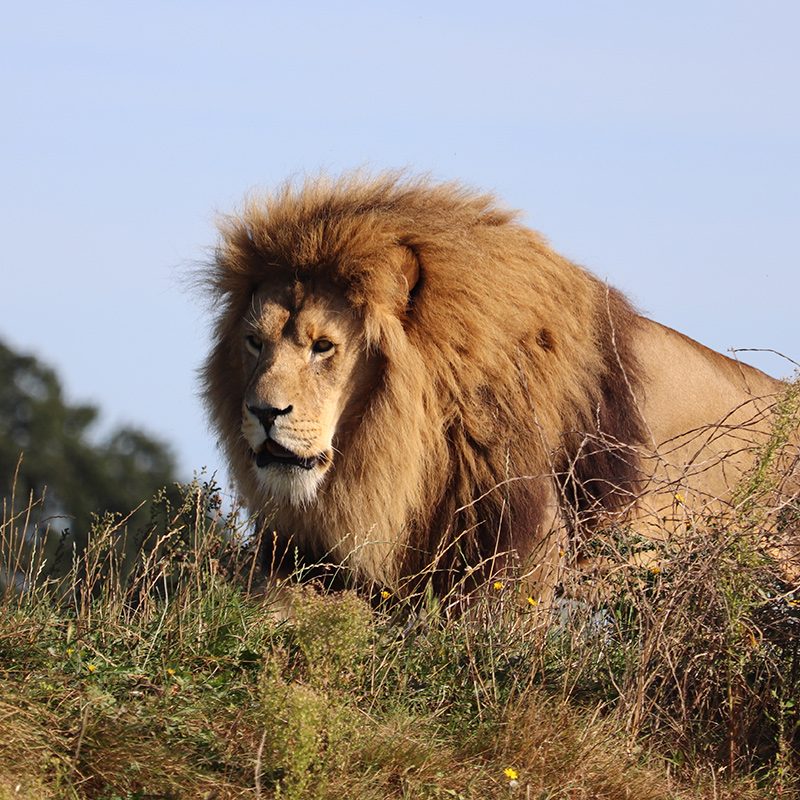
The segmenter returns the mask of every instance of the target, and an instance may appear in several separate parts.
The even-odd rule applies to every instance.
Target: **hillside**
[[[338,798],[590,798],[646,800],[665,798],[797,798],[800,598],[778,580],[768,559],[751,548],[751,531],[698,529],[681,550],[663,549],[659,567],[632,567],[626,555],[637,541],[620,530],[604,544],[620,558],[616,575],[594,599],[562,599],[554,613],[543,613],[510,582],[493,584],[466,614],[452,615],[433,597],[399,601],[377,586],[373,597],[323,593],[310,586],[293,588],[293,619],[282,621],[268,595],[260,594],[245,525],[219,517],[216,487],[196,484],[186,487],[182,506],[163,495],[153,509],[143,551],[135,560],[125,555],[123,519],[112,515],[97,521],[86,551],[75,559],[69,574],[50,576],[35,549],[20,547],[17,533],[30,511],[4,516],[2,531],[3,560],[26,580],[6,583],[0,628],[0,798]]]

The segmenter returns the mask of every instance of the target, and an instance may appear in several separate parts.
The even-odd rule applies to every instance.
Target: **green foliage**
[[[174,460],[167,446],[139,430],[126,427],[115,430],[97,443],[94,431],[99,415],[97,408],[86,404],[73,405],[65,400],[60,382],[55,372],[32,356],[18,354],[0,341],[0,496],[10,509],[12,496],[16,510],[25,509],[31,497],[40,501],[32,510],[32,522],[45,526],[54,522],[57,529],[69,528],[81,549],[86,540],[93,518],[109,513],[128,515],[162,487],[172,487],[175,480]]]
[[[338,714],[335,706],[326,695],[301,682],[286,682],[275,668],[275,662],[267,662],[259,688],[263,726],[262,740],[260,747],[259,780],[275,788],[277,796],[292,798],[312,797],[318,795],[311,785],[324,781],[323,751],[338,744],[337,739],[342,737],[344,714]]]
[[[373,635],[373,620],[370,607],[354,594],[345,594],[325,596],[310,588],[297,591],[295,597],[292,632],[294,641],[302,654],[307,672],[313,683],[322,686],[349,686],[360,677],[365,665]]]

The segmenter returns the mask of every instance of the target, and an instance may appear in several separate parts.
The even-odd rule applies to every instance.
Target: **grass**
[[[270,594],[253,590],[255,546],[232,519],[219,519],[214,486],[191,484],[180,508],[159,497],[143,541],[128,545],[121,519],[98,519],[85,553],[72,553],[66,542],[22,545],[21,530],[36,508],[4,513],[0,541],[5,574],[0,595],[0,798],[139,800],[159,798],[397,798],[520,798],[540,800],[760,799],[800,797],[800,595],[785,583],[775,558],[760,545],[760,517],[751,501],[767,480],[760,473],[742,498],[741,522],[719,527],[711,520],[690,530],[678,549],[665,541],[651,566],[635,566],[627,554],[640,545],[630,532],[614,530],[603,541],[614,568],[600,591],[562,598],[550,613],[526,602],[510,579],[489,588],[466,614],[448,617],[432,598],[414,603],[375,593],[367,599],[353,592],[325,593],[309,585],[291,585],[292,619],[283,620]]]

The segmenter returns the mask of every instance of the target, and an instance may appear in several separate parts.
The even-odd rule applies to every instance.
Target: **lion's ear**
[[[420,263],[416,253],[410,246],[402,245],[400,248],[400,266],[402,275],[405,281],[409,298],[412,296],[420,278]]]

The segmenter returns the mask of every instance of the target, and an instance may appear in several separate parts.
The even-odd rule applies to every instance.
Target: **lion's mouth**
[[[300,456],[271,439],[267,438],[257,452],[253,451],[253,457],[257,466],[261,468],[274,464],[299,467],[306,470],[310,470],[317,466],[325,463],[329,460],[327,455],[323,453],[315,456],[307,457]]]

